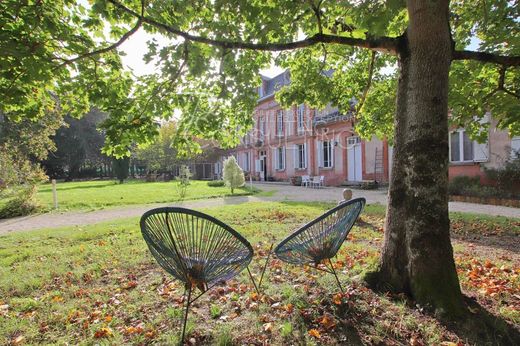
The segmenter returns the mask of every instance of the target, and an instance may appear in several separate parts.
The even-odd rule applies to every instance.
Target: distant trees
[[[48,157],[43,163],[44,168],[47,174],[54,178],[64,178],[67,180],[72,180],[79,177],[80,169],[84,165],[92,168],[93,172],[89,172],[89,176],[96,176],[96,168],[102,164],[110,164],[110,159],[101,152],[104,142],[104,135],[98,128],[101,122],[107,118],[106,114],[94,108],[92,108],[84,117],[77,119],[67,115],[64,119],[64,126],[60,127],[53,138],[56,147],[56,151],[50,153]]]
[[[115,174],[121,185],[128,177],[130,158],[128,157],[124,157],[119,159],[115,158],[113,160],[113,166]]]
[[[147,172],[170,171],[173,165],[178,162],[177,157],[177,152],[173,145],[174,143],[174,137],[176,133],[176,126],[175,122],[167,122],[162,125],[159,130],[159,134],[155,140],[151,144],[138,146],[135,150],[133,157],[145,163]]]
[[[230,156],[224,161],[223,166],[223,179],[228,187],[230,187],[232,195],[234,193],[234,189],[243,186],[245,183],[245,179],[243,171],[238,164],[234,156]]]

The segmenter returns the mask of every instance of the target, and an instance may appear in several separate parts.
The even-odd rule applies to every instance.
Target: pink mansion
[[[253,129],[241,140],[241,144],[231,151],[246,174],[257,180],[289,181],[292,176],[324,176],[324,185],[337,186],[347,183],[354,184],[369,180],[384,183],[388,182],[391,172],[392,148],[386,140],[381,140],[374,137],[370,141],[363,140],[354,132],[353,113],[342,114],[332,106],[320,111],[310,108],[305,103],[285,110],[274,100],[274,94],[280,87],[289,83],[289,72],[286,71],[272,78],[262,77],[263,82],[258,91],[259,99],[255,110]],[[488,143],[480,144],[472,141],[465,134],[464,129],[454,129],[450,135],[450,177],[458,175],[483,175],[484,166],[496,166],[511,156],[511,152],[520,149],[520,138],[516,137],[511,138],[505,131],[490,130]],[[218,164],[216,170],[218,174],[222,166]]]

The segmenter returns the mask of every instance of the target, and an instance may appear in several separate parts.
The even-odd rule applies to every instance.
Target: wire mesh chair
[[[229,226],[222,222],[206,214],[194,210],[177,207],[165,207],[150,210],[143,215],[140,222],[141,231],[150,251],[162,268],[177,279],[184,283],[187,296],[181,340],[181,344],[184,339],[189,308],[191,304],[214,286],[232,278],[246,268],[257,292],[259,291],[248,267],[253,257],[253,248],[247,240]],[[202,292],[192,299],[192,293],[196,287]]]
[[[366,203],[365,198],[358,198],[347,201],[343,201],[337,206],[297,230],[279,244],[274,251],[275,255],[281,260],[288,263],[296,265],[307,265],[334,275],[341,291],[343,291],[342,287],[331,260],[336,254],[350,231]],[[325,269],[319,267],[320,264],[324,264]]]

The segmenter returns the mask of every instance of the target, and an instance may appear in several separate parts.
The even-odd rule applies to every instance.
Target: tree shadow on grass
[[[506,346],[515,345],[520,345],[520,330],[518,326],[514,326],[503,319],[492,314],[471,297],[464,296],[464,300],[468,308],[468,310],[463,317],[455,321],[441,321],[445,327],[459,336],[463,340],[468,343],[478,345],[502,345]]]
[[[465,234],[463,235],[452,232],[451,235],[452,239],[470,243],[474,244],[478,246],[483,246],[490,247],[507,251],[512,252],[516,254],[520,254],[520,245],[518,241],[518,235],[514,233],[510,232],[505,232],[500,234],[492,235],[478,235],[480,234],[469,235]]]

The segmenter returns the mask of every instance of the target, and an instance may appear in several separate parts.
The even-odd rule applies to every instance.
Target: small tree
[[[185,198],[188,186],[190,185],[190,179],[192,175],[191,171],[187,165],[182,165],[180,168],[179,172],[179,176],[175,177],[178,183],[177,188],[178,186],[179,196],[181,200]]]
[[[234,194],[234,189],[243,186],[245,183],[245,179],[243,171],[239,166],[234,156],[230,156],[224,161],[223,168],[223,178],[227,186],[231,188],[231,193]]]
[[[114,171],[119,182],[121,185],[124,181],[124,180],[128,178],[129,164],[129,157],[125,157],[125,158],[118,159],[114,159],[113,164]]]

